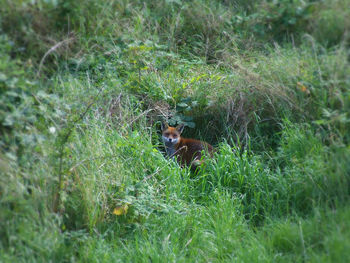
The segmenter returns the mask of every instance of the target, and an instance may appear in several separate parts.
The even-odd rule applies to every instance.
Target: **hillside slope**
[[[140,0],[107,1],[79,0],[4,0],[0,7],[0,227],[0,262],[316,262],[350,262],[350,175],[350,59],[349,54],[350,0],[301,1],[280,0],[276,1]],[[196,174],[166,158],[160,139],[160,121],[167,119],[170,124],[185,123],[185,136],[205,140],[217,148],[215,155]]]

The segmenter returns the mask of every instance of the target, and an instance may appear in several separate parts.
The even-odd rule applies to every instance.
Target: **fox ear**
[[[180,134],[183,132],[184,128],[184,124],[181,124],[177,126],[176,129]]]
[[[167,129],[169,127],[168,123],[164,122],[161,122],[161,127],[162,131]]]

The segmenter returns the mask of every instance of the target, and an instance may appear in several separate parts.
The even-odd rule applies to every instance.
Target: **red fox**
[[[201,160],[201,151],[204,150],[208,152],[211,156],[213,153],[213,147],[209,144],[205,142],[194,139],[190,139],[182,138],[181,134],[184,128],[184,124],[181,124],[175,127],[171,127],[166,123],[162,123],[162,138],[165,145],[166,152],[169,157],[172,158],[176,156],[178,161],[182,166],[185,165],[189,166],[193,169],[202,164],[204,160]]]

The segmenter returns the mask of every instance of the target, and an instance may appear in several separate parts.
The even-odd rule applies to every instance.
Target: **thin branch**
[[[167,166],[169,165],[167,164],[166,164],[160,168],[158,167],[155,172],[148,176],[144,178],[141,182],[145,182],[146,181],[155,175],[162,170]],[[187,146],[183,146],[176,151],[170,156],[168,157],[171,158],[176,154],[176,153],[185,148],[187,148]]]
[[[140,114],[128,123],[127,123],[126,127],[128,127],[134,122],[144,115],[149,113],[149,112],[153,111],[153,109],[149,109],[145,111]]]
[[[180,148],[171,155],[168,157],[171,158],[175,156],[175,154],[177,154],[180,150],[185,149],[186,149],[187,152],[187,146],[183,146]]]
[[[97,95],[95,96],[93,101],[89,103],[85,110],[72,124],[68,131],[63,138],[60,147],[59,154],[59,158],[58,179],[58,189],[55,195],[53,202],[53,209],[56,213],[59,204],[60,194],[62,185],[63,171],[62,173],[63,167],[63,166],[64,147],[70,136],[76,124],[84,118],[91,107],[96,101],[103,89],[100,89]]]
[[[37,74],[37,77],[39,77],[41,72],[42,67],[47,56],[49,55],[57,49],[63,45],[67,44],[73,40],[75,39],[74,35],[73,37],[63,40],[59,42],[53,46],[45,53],[40,62],[39,67]]]

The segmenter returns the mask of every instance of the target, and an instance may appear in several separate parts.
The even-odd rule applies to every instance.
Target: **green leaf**
[[[180,107],[184,108],[189,106],[185,103],[180,103],[176,105],[179,107]]]
[[[7,80],[7,76],[3,73],[0,72],[0,81],[6,81]]]
[[[186,122],[186,125],[191,128],[195,128],[195,123],[193,122]]]

